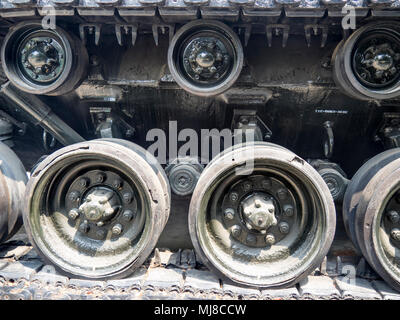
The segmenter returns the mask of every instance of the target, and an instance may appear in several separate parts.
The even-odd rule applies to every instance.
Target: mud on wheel
[[[80,277],[97,279],[126,276],[143,263],[153,249],[168,219],[170,203],[169,185],[160,165],[140,147],[130,142],[114,139],[107,139],[75,144],[61,149],[48,157],[38,166],[28,184],[26,195],[27,202],[24,212],[24,223],[31,241],[43,258],[56,266],[62,273]]]
[[[400,290],[400,256],[399,252],[400,246],[400,149],[396,148],[379,154],[367,162],[355,175],[351,184],[356,185],[348,190],[347,198],[355,205],[350,206],[351,212],[348,211],[349,205],[345,209],[349,220],[348,227],[356,244],[360,249],[362,253],[373,269],[390,285],[397,290]]]
[[[234,147],[222,153],[208,165],[201,175],[192,197],[189,214],[189,226],[191,238],[197,253],[207,266],[221,276],[243,285],[258,287],[283,287],[295,284],[317,267],[327,253],[333,239],[336,221],[334,204],[328,188],[322,179],[312,167],[287,149],[269,143],[257,143],[256,145],[246,144]],[[254,169],[251,174],[241,175],[236,170],[244,167],[245,162],[254,159]]]

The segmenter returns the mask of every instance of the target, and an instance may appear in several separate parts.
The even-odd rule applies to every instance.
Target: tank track
[[[350,264],[331,261],[319,268],[311,275],[294,287],[283,289],[277,289],[259,290],[240,287],[219,279],[196,260],[193,250],[186,249],[173,252],[166,249],[156,249],[146,263],[131,276],[125,279],[102,281],[87,280],[68,278],[57,273],[53,266],[44,264],[30,244],[25,241],[19,240],[20,235],[0,246],[0,300],[145,300],[154,299],[161,300],[165,299],[172,300],[178,299],[193,300],[213,299],[254,300],[309,300],[313,299],[328,300],[400,300],[400,295],[388,287],[382,280],[372,276],[357,276],[352,283],[348,271],[357,267]]]

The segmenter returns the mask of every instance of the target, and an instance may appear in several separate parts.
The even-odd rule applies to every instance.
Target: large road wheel
[[[114,139],[108,139],[79,143],[63,148],[50,155],[38,165],[27,186],[24,222],[29,237],[33,244],[45,261],[56,266],[62,273],[76,277],[99,279],[123,277],[131,273],[144,262],[153,250],[169,216],[170,202],[170,194],[169,185],[163,170],[154,157],[148,155],[144,149],[130,142]]]
[[[288,150],[276,145],[265,143],[251,143],[233,147],[223,152],[208,165],[202,173],[194,191],[190,205],[189,216],[189,230],[196,253],[206,265],[224,279],[228,279],[243,285],[258,287],[285,287],[295,284],[314,270],[321,262],[327,253],[334,236],[336,219],[334,203],[328,188],[318,172],[307,163]],[[254,168],[250,174],[243,175],[246,162],[254,158]]]
[[[22,216],[23,202],[25,190],[25,185],[28,179],[25,168],[15,153],[6,145],[0,142],[0,243],[10,238],[18,231],[22,224]]]
[[[383,21],[379,22],[372,22],[358,29],[351,34],[349,38],[340,42],[333,54],[333,77],[338,87],[342,89],[344,93],[354,98],[365,100],[376,100],[391,99],[400,95],[400,24],[396,21]]]
[[[398,153],[389,163],[381,154],[375,157],[376,164],[379,168],[369,180],[361,192],[355,214],[354,221],[356,238],[360,248],[364,256],[374,270],[390,285],[397,290],[400,290],[400,149],[391,150]]]
[[[69,92],[75,89],[83,79],[87,72],[88,54],[85,47],[80,40],[73,34],[66,31],[59,26],[55,29],[43,29],[40,21],[25,21],[12,27],[4,39],[1,51],[1,60],[4,71],[8,79],[19,89],[26,92],[34,94],[61,95]]]
[[[371,179],[375,176],[378,171],[394,160],[400,157],[400,149],[391,149],[381,153],[367,161],[355,174],[352,178],[348,186],[344,197],[342,211],[345,228],[347,234],[352,241],[356,249],[361,253],[361,250],[356,237],[355,218],[356,213],[362,194],[362,192]]]

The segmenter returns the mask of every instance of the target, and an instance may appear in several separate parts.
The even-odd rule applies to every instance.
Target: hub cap
[[[231,66],[231,57],[229,51],[229,47],[225,41],[225,43],[216,36],[214,37],[198,36],[189,42],[183,51],[182,58],[183,60],[184,70],[186,74],[193,82],[207,84],[214,83],[223,78]]]
[[[369,88],[374,88],[381,89],[389,86],[400,79],[400,40],[397,36],[389,34],[385,31],[378,31],[365,36],[357,43],[353,58],[353,69],[358,80],[365,86]]]
[[[50,83],[56,80],[63,71],[65,63],[65,54],[63,46],[58,40],[48,36],[36,36],[35,33],[29,35],[24,39],[21,42],[17,51],[19,68],[23,75],[31,81],[45,84],[46,83]]]

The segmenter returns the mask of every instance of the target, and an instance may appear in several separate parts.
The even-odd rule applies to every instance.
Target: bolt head
[[[79,181],[80,186],[83,187],[87,187],[89,184],[89,179],[87,178],[81,178]]]
[[[74,208],[75,209],[71,209],[68,214],[69,218],[73,220],[77,219],[79,216],[79,212],[78,210]]]
[[[134,213],[130,210],[126,210],[122,213],[124,214],[122,215],[124,220],[128,222],[132,220],[134,216]]]
[[[121,234],[122,230],[122,225],[118,224],[114,225],[112,229],[112,233],[115,235],[117,235]]]
[[[124,203],[128,204],[131,203],[132,199],[132,194],[128,192],[127,192],[123,194],[123,199]]]
[[[387,214],[389,218],[392,223],[398,223],[400,221],[400,217],[399,213],[393,210],[392,210],[387,213]]]
[[[281,222],[280,224],[279,222],[278,228],[279,226],[279,231],[284,234],[288,234],[290,230],[290,228],[289,224],[285,222]]]
[[[283,189],[279,189],[277,192],[277,195],[280,200],[282,200],[286,199],[287,195],[287,190]]]
[[[232,220],[234,217],[235,213],[233,209],[231,208],[227,208],[224,213],[224,217],[229,220]]]
[[[400,241],[400,229],[396,228],[395,228],[391,230],[391,236],[394,240],[399,241]]]
[[[106,176],[104,173],[100,173],[96,175],[95,179],[97,183],[101,183],[105,180]]]
[[[232,192],[230,195],[230,200],[234,202],[237,201],[239,196],[238,195],[236,192]]]
[[[234,237],[238,237],[241,233],[241,229],[240,226],[236,225],[231,228],[231,233]]]
[[[294,213],[294,209],[291,205],[287,205],[283,207],[284,211],[284,215],[288,217],[292,217]]]
[[[122,184],[122,180],[118,179],[115,179],[113,182],[113,187],[117,189],[121,188]]]
[[[265,239],[267,243],[267,244],[272,245],[275,243],[275,239],[274,235],[270,234],[267,234],[265,238]]]

